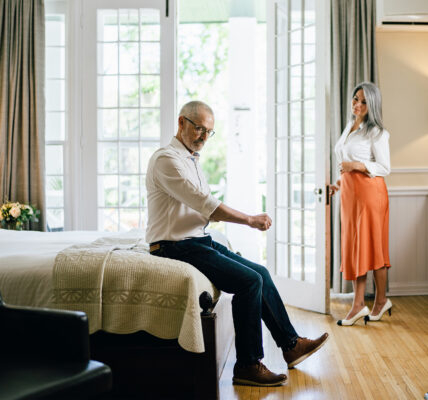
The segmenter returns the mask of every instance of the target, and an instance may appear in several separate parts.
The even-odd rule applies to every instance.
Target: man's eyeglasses
[[[182,117],[187,120],[189,122],[194,126],[194,129],[199,136],[201,136],[207,134],[209,139],[211,137],[215,134],[215,131],[213,130],[208,130],[204,127],[196,125],[194,122],[185,116]]]

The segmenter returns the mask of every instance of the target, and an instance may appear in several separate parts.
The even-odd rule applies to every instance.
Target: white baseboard
[[[428,281],[416,282],[399,283],[389,282],[389,290],[387,294],[389,296],[397,296],[420,295],[428,295]]]

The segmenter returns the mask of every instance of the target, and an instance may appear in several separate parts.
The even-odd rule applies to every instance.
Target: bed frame
[[[199,301],[202,309],[201,315],[205,349],[205,353],[194,353],[186,351],[179,346],[177,340],[166,340],[157,338],[143,331],[125,335],[115,334],[99,331],[90,336],[91,358],[103,362],[111,367],[113,375],[113,389],[109,398],[118,400],[131,399],[196,399],[213,400],[219,398],[219,380],[225,364],[234,336],[231,306],[231,295],[222,293],[218,302],[214,306],[210,294],[205,292],[200,295]]]

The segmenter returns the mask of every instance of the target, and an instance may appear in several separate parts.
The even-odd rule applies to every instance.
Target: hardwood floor
[[[423,400],[428,388],[428,296],[412,296],[410,297],[390,297],[393,305],[391,318],[387,313],[380,322],[369,322],[366,327],[362,318],[353,327],[340,327],[336,325],[336,320],[344,317],[352,301],[350,298],[332,299],[331,309],[332,315],[324,315],[305,311],[291,307],[287,307],[292,322],[300,335],[314,338],[327,331],[331,337],[323,348],[293,369],[288,371],[280,350],[276,346],[268,331],[264,325],[264,339],[265,357],[263,361],[269,368],[276,372],[287,372],[288,384],[282,387],[266,388],[233,385],[232,380],[235,357],[234,348],[230,353],[220,381],[220,400],[240,399],[244,400],[315,399],[341,399],[375,399],[416,399]],[[366,303],[371,309],[372,302]]]

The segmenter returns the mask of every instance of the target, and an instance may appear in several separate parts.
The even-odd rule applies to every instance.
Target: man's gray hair
[[[366,101],[368,111],[366,119],[365,134],[369,134],[371,137],[373,139],[377,137],[382,133],[384,128],[382,120],[382,105],[381,94],[379,88],[374,84],[370,82],[362,82],[355,87],[352,92],[352,99],[361,88],[364,92],[364,94]],[[350,121],[354,121],[355,117],[352,113],[352,109],[351,108]],[[377,128],[379,129],[372,129]]]
[[[209,113],[210,114],[214,117],[214,113],[210,106],[209,106],[205,103],[201,101],[191,101],[183,105],[183,106],[180,111],[179,116],[185,116],[191,119],[197,117],[200,113],[204,111]]]

